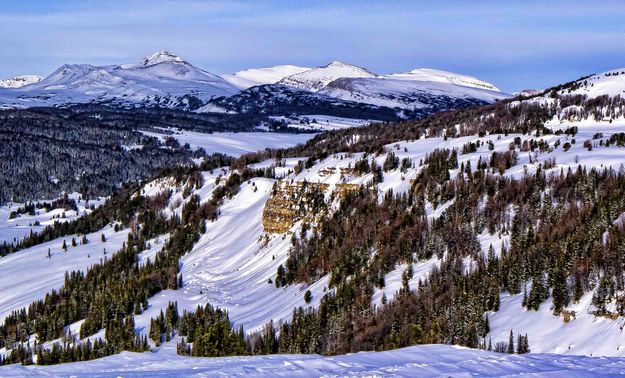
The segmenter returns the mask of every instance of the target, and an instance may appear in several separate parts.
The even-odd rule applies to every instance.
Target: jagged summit
[[[175,54],[169,51],[165,50],[161,50],[143,59],[141,63],[144,66],[149,66],[165,62],[175,62],[180,63],[185,61]]]

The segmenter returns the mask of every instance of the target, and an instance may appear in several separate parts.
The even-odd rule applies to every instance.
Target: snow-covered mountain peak
[[[371,78],[379,76],[361,67],[338,61],[334,61],[326,65],[305,71],[285,78],[279,82],[281,84],[309,91],[316,92],[322,89],[335,80],[341,78]]]
[[[197,68],[169,51],[159,51],[137,64],[97,66],[86,64],[64,64],[44,79],[36,83],[10,91],[5,89],[2,94],[11,102],[19,106],[25,103],[31,106],[35,104],[46,104],[80,103],[94,101],[118,101],[135,104],[141,103],[183,108],[188,106],[184,96],[192,96],[204,103],[214,97],[229,96],[238,92],[239,90],[218,76]],[[4,99],[0,97],[0,102]]]
[[[378,75],[373,73],[366,69],[355,65],[340,61],[336,60],[324,66],[312,70],[315,71],[330,74],[338,75],[339,74],[343,75],[342,77],[377,77]]]
[[[320,66],[323,68],[330,67],[348,67],[359,68],[366,71],[365,69],[354,65],[337,60],[335,60],[331,62],[324,66]]]
[[[144,66],[149,66],[165,62],[176,63],[181,63],[185,61],[175,54],[169,51],[165,50],[161,50],[143,59],[142,64]]]
[[[478,79],[474,77],[455,73],[447,71],[428,68],[419,68],[408,72],[388,75],[385,77],[393,79],[417,81],[424,81],[439,82],[484,89],[495,91],[499,91],[499,89],[492,84]]]
[[[32,75],[22,75],[7,79],[0,80],[0,88],[19,88],[31,84],[36,83],[42,80],[42,76]]]

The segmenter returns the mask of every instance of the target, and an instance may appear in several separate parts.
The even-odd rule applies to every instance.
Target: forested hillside
[[[236,160],[218,156],[203,156],[204,163],[167,170],[145,181],[124,185],[101,206],[75,220],[43,229],[3,247],[5,269],[23,267],[23,261],[39,255],[35,263],[41,275],[59,258],[94,259],[91,265],[76,264],[76,269],[46,288],[32,288],[31,294],[13,302],[0,327],[3,363],[44,364],[87,360],[128,350],[198,356],[217,356],[284,353],[317,353],[327,355],[398,348],[418,344],[445,343],[506,353],[550,352],[624,356],[617,330],[625,317],[625,267],[621,254],[625,240],[625,172],[622,165],[625,142],[625,102],[618,96],[568,94],[580,86],[577,81],[529,98],[521,98],[436,115],[419,121],[380,124],[319,134],[305,145],[244,155]],[[155,162],[163,156],[190,159],[192,152],[174,145],[168,152],[154,153]],[[141,134],[119,127],[129,144],[148,144]],[[115,250],[101,250],[110,235],[118,235]],[[86,139],[106,141],[109,134],[94,132]],[[556,338],[543,325],[557,329]],[[137,175],[121,181],[138,181]]]

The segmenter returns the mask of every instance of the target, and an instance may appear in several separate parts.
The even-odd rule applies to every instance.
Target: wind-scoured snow
[[[310,68],[291,65],[278,65],[278,66],[263,68],[249,69],[237,72],[233,74],[222,76],[224,79],[236,87],[242,89],[246,89],[255,86],[267,84],[274,84],[286,77],[310,70]]]
[[[234,113],[214,102],[219,98],[228,98],[254,86],[277,84],[308,92],[321,92],[337,99],[354,101],[364,104],[412,110],[428,107],[435,111],[479,104],[475,101],[491,102],[508,97],[491,84],[469,76],[431,69],[419,69],[405,73],[380,76],[364,68],[338,61],[334,61],[324,66],[311,69],[292,65],[280,65],[272,67],[248,69],[221,77],[196,67],[173,53],[164,50],[155,53],[134,64],[99,66],[87,64],[65,64],[43,79],[33,76],[25,76],[0,82],[0,107],[4,108],[65,105],[83,103],[106,103],[127,106],[158,106],[196,111],[203,113]],[[454,99],[472,99],[470,103],[457,103]],[[399,111],[398,117],[406,116]]]

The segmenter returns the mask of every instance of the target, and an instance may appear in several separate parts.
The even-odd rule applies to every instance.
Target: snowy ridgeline
[[[88,64],[64,64],[45,78],[29,75],[0,81],[0,107],[13,108],[108,101],[128,105],[153,105],[204,112],[221,112],[212,100],[235,95],[255,86],[265,85],[278,92],[285,86],[311,93],[322,92],[318,98],[328,97],[393,108],[411,109],[424,107],[444,96],[452,100],[463,100],[470,99],[482,103],[510,97],[491,84],[475,78],[450,72],[428,69],[418,69],[410,72],[385,76],[372,73],[365,69],[346,63],[335,61],[325,66],[312,68],[283,65],[265,68],[254,68],[227,75],[219,76],[196,67],[169,51],[160,51],[134,64],[96,66]],[[439,108],[446,110],[457,106]]]
[[[582,377],[597,376],[603,377],[623,375],[625,370],[625,358],[599,358],[542,354],[509,355],[444,345],[424,345],[383,352],[367,352],[331,357],[324,357],[317,355],[277,355],[248,357],[198,358],[179,356],[174,353],[140,353],[122,352],[121,354],[90,361],[49,366],[33,366],[11,365],[0,368],[0,375],[5,377],[44,376],[114,377],[134,377],[138,376],[161,377],[210,376],[230,377],[235,376],[272,377],[319,377],[323,376],[376,377],[386,376],[393,377],[466,377],[471,376],[490,377]]]

